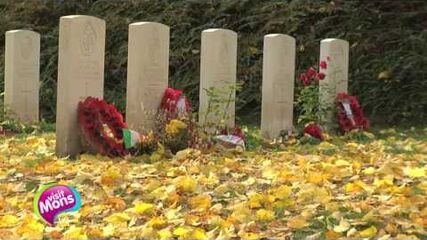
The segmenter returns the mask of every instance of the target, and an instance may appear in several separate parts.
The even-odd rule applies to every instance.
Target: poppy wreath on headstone
[[[190,111],[191,106],[189,101],[187,97],[185,96],[184,95],[182,90],[175,89],[171,88],[167,88],[162,99],[160,109],[165,113],[168,120],[173,119],[179,118],[189,113]]]
[[[339,93],[337,97],[337,106],[338,122],[342,131],[345,133],[350,131],[354,129],[361,129],[365,130],[369,127],[369,123],[368,119],[364,117],[363,110],[358,101],[357,97],[349,95],[345,93]]]
[[[83,137],[89,146],[104,155],[111,157],[121,157],[127,155],[128,151],[123,147],[123,128],[127,128],[127,124],[123,120],[122,114],[116,109],[114,105],[109,104],[103,100],[92,97],[87,97],[84,102],[79,102],[78,109],[78,120]]]

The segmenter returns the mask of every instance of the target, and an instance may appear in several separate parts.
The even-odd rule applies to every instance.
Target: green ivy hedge
[[[318,62],[320,39],[332,37],[345,39],[350,42],[350,92],[359,96],[367,114],[374,120],[388,123],[425,122],[427,118],[427,30],[427,5],[425,0],[410,0],[377,1],[355,0],[350,1],[336,0],[290,0],[286,1],[258,0],[182,0],[178,1],[154,0],[142,1],[132,0],[122,1],[100,0],[5,0],[0,2],[0,28],[1,32],[13,29],[31,29],[42,34],[41,45],[41,115],[47,121],[54,121],[56,104],[57,52],[59,18],[64,15],[79,14],[92,15],[105,19],[107,23],[106,58],[105,63],[105,98],[117,105],[123,111],[125,106],[128,24],[139,21],[156,21],[171,26],[170,75],[170,85],[183,89],[197,105],[199,86],[200,35],[202,30],[209,28],[229,28],[239,33],[238,80],[243,86],[237,95],[237,109],[242,122],[248,119],[255,124],[259,120],[261,101],[262,47],[263,35],[270,33],[284,33],[295,37],[297,41],[297,73]],[[3,89],[4,61],[0,61],[0,91]],[[4,34],[0,38],[2,60],[4,58]],[[302,87],[297,83],[296,98]]]

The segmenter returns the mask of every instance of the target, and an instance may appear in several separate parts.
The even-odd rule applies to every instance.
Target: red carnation
[[[319,63],[320,68],[325,69],[327,68],[327,62],[325,61],[320,61],[320,65]]]
[[[299,77],[299,80],[304,82],[304,81],[308,79],[306,74],[305,73],[301,73]]]
[[[323,80],[325,78],[325,74],[320,72],[320,73],[317,74],[316,77],[317,80]]]
[[[306,86],[310,84],[310,80],[309,79],[305,73],[303,73],[299,76],[299,80],[303,82],[302,83]]]
[[[312,67],[311,67],[307,70],[307,74],[308,78],[310,78],[314,77],[317,73],[317,71]]]
[[[306,134],[307,134],[322,141],[324,139],[321,127],[318,124],[314,123],[308,123],[304,128],[303,133]]]

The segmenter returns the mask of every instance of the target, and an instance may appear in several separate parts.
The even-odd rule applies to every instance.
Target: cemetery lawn
[[[290,236],[295,239],[304,239],[308,236],[318,239],[337,239],[341,237],[366,238],[422,239],[427,237],[427,178],[427,128],[411,128],[404,130],[388,129],[368,134],[360,134],[349,137],[335,137],[317,145],[292,143],[277,149],[254,150],[243,152],[219,152],[201,153],[196,150],[184,150],[173,156],[160,151],[153,154],[124,160],[85,154],[76,159],[58,159],[54,156],[55,138],[53,133],[0,138],[0,239],[98,239],[102,238],[125,239],[139,238],[190,239],[233,238],[252,239]],[[33,213],[33,197],[39,184],[54,181],[75,186],[82,196],[83,207],[77,212],[60,215],[56,226],[50,227],[38,220]]]

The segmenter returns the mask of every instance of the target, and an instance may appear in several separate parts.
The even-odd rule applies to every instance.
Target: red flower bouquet
[[[322,80],[325,78],[325,74],[324,73],[319,71],[315,68],[313,67],[309,67],[306,71],[306,72],[300,74],[299,79],[303,84],[305,86],[306,86],[318,83],[318,81]],[[320,69],[326,69],[327,67],[327,62],[325,61],[320,61],[319,65]]]
[[[314,123],[309,123],[304,127],[303,132],[305,134],[307,134],[322,141],[324,140],[323,132],[321,128],[318,124]]]
[[[103,100],[91,97],[88,97],[84,102],[80,102],[78,106],[78,120],[83,136],[85,140],[91,148],[95,149],[100,153],[112,157],[124,156],[128,154],[123,145],[123,136],[122,129],[127,128],[127,124],[123,121],[123,117],[113,105],[107,103]]]
[[[171,88],[166,88],[165,93],[161,103],[161,110],[165,112],[168,119],[174,119],[178,117],[180,117],[187,114],[190,110],[190,103],[188,99],[188,98],[183,95],[183,91]]]
[[[301,111],[298,117],[298,123],[304,123],[315,122],[319,119],[321,114],[319,110],[319,83],[326,78],[325,70],[328,66],[329,59],[320,61],[318,68],[313,66],[307,69],[299,75],[299,80],[303,86],[303,87],[299,89],[298,96],[296,100],[298,107]]]
[[[338,120],[341,130],[345,133],[350,131],[354,129],[366,129],[369,127],[369,123],[368,119],[364,117],[364,114],[362,108],[359,103],[357,97],[349,95],[345,93],[339,93],[337,97],[337,108]]]

